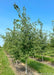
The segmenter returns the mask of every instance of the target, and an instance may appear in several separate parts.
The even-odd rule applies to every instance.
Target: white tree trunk
[[[26,60],[25,71],[25,75],[27,75],[27,58]]]

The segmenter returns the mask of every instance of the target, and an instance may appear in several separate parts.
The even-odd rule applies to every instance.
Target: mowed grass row
[[[48,61],[52,63],[53,65],[54,63],[54,58],[53,57],[49,57],[43,56],[43,61]],[[36,55],[35,58],[37,58],[41,60],[42,60],[42,56],[38,55]]]
[[[8,58],[7,57],[2,49],[0,49],[0,75],[15,75],[11,68],[9,66]]]
[[[27,61],[28,66],[29,66],[34,69],[40,73],[42,74],[40,75],[54,75],[54,68],[51,67],[46,65],[47,64],[43,64],[37,61],[30,59],[29,57]],[[25,63],[25,60],[23,59],[20,60]]]

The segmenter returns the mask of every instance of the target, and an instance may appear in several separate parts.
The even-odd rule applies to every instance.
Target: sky
[[[0,0],[0,34],[4,34],[5,35],[6,30],[7,32],[6,28],[12,28],[13,26],[13,20],[19,17],[18,16],[18,15],[16,11],[13,6],[14,2],[15,3],[20,7],[21,11],[24,5],[25,6],[27,15],[31,18],[31,21],[37,21],[38,17],[43,23],[43,29],[47,31],[48,29],[48,32],[52,30],[52,22],[50,21],[54,20],[54,0]],[[0,38],[0,45],[3,46],[4,40],[3,42],[2,38]]]

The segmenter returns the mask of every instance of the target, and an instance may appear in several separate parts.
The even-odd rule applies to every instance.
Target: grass
[[[51,62],[52,65],[54,65],[54,58],[50,57],[43,56],[43,61],[47,61]],[[37,58],[41,60],[42,60],[42,56],[38,55],[36,55],[35,58]]]
[[[28,59],[27,64],[32,68],[39,72],[40,73],[44,73],[41,75],[51,75],[49,74],[54,75],[54,68],[51,67],[46,65],[47,64],[43,64],[41,63],[36,61],[29,58]],[[20,60],[23,61],[25,64],[25,60],[24,59]]]
[[[9,66],[8,58],[7,57],[2,49],[0,49],[0,75],[15,75],[11,68]]]
[[[50,57],[43,56],[43,60],[46,61],[50,61],[50,62],[54,61],[54,58]],[[42,59],[42,56],[40,55],[36,55],[35,58]]]

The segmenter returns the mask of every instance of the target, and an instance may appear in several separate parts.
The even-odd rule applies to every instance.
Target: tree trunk
[[[27,58],[26,60],[25,71],[25,75],[27,75]]]
[[[16,68],[17,66],[17,59],[16,61]]]
[[[43,61],[43,54],[42,56],[42,63]]]

